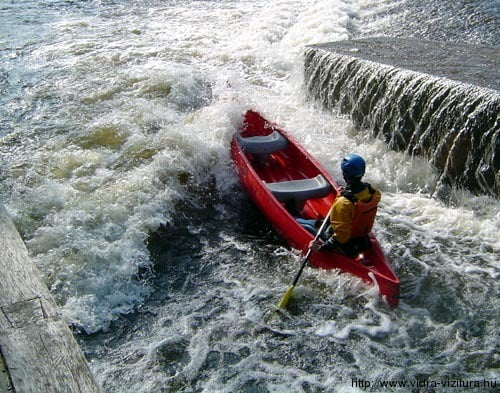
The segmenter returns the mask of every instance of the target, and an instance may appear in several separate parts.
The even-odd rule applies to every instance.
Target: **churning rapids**
[[[375,384],[390,381],[409,384],[393,391],[457,391],[452,384],[470,382],[465,391],[492,392],[487,384],[499,381],[499,296],[500,206],[497,199],[456,190],[447,204],[431,195],[438,177],[427,161],[396,152],[343,117],[323,110],[305,98],[302,54],[306,45],[374,35],[409,35],[491,45],[498,42],[499,6],[490,1],[328,0],[225,1],[221,0],[149,1],[0,1],[0,152],[0,194],[67,320],[73,327],[104,392],[341,392],[382,391]],[[286,314],[274,313],[274,308],[298,268],[300,256],[282,242],[243,193],[229,158],[229,142],[245,110],[251,106],[289,131],[339,180],[339,160],[347,151],[364,155],[368,164],[367,180],[382,189],[383,198],[375,231],[402,282],[402,300],[397,310],[388,308],[374,290],[351,276],[306,268]]]

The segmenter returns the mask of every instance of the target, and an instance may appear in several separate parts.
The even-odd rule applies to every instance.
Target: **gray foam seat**
[[[286,148],[288,143],[281,133],[275,130],[271,134],[264,136],[256,136],[244,138],[237,133],[236,138],[241,147],[244,152],[254,154],[262,154],[267,155]]]
[[[265,184],[276,198],[281,202],[286,202],[291,200],[300,201],[315,198],[320,198],[325,196],[331,191],[331,186],[321,174],[320,174],[313,178],[269,183]]]

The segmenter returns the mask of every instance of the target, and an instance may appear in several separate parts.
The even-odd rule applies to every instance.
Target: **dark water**
[[[411,37],[450,42],[498,46],[500,39],[500,26],[499,22],[500,10],[500,2],[496,0],[487,1],[479,0],[441,0],[433,1],[417,0],[413,1],[405,0],[403,1],[388,2],[381,8],[376,7],[372,15],[376,19],[387,18],[389,23],[383,25],[379,31],[385,35],[395,37]],[[362,35],[373,35],[373,30],[365,33]]]
[[[1,131],[0,197],[14,219],[68,322],[72,325],[104,392],[313,392],[414,391],[447,391],[452,381],[498,381],[499,201],[456,190],[453,206],[431,197],[439,176],[426,160],[389,150],[384,142],[359,130],[350,120],[320,109],[305,99],[302,55],[306,45],[374,35],[409,36],[494,45],[498,40],[498,2],[322,1],[113,1],[0,1],[0,45]],[[299,266],[300,255],[285,245],[243,193],[229,158],[229,141],[247,107],[253,107],[291,132],[338,179],[338,159],[349,150],[362,154],[369,164],[367,179],[384,192],[375,232],[402,282],[401,306],[389,309],[372,289],[351,276],[306,268],[286,314],[273,312]],[[374,385],[386,381],[406,381],[406,388],[380,389]],[[495,391],[484,385],[467,391]]]

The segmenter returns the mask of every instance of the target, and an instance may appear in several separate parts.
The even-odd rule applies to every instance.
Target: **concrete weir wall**
[[[4,391],[20,393],[73,393],[98,393],[99,389],[91,373],[85,358],[71,331],[58,312],[56,305],[42,279],[41,274],[34,265],[23,242],[4,207],[0,205],[0,355],[0,388]]]
[[[427,158],[441,176],[437,191],[445,198],[450,186],[463,187],[479,194],[500,195],[500,48],[385,37],[370,38],[321,44],[307,47],[305,53],[305,83],[309,96],[327,108],[349,115],[358,127],[369,130],[386,141],[391,148]]]

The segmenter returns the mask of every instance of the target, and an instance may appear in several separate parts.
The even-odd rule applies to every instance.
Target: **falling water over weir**
[[[376,135],[381,135],[391,148],[428,158],[442,175],[436,192],[442,197],[451,184],[476,192],[500,196],[500,164],[499,115],[500,111],[499,76],[499,49],[491,47],[475,47],[459,44],[428,42],[419,40],[382,37],[339,42],[310,46],[305,51],[305,79],[310,96],[320,102],[327,108],[337,108],[341,113],[349,114],[358,127],[369,129]]]

